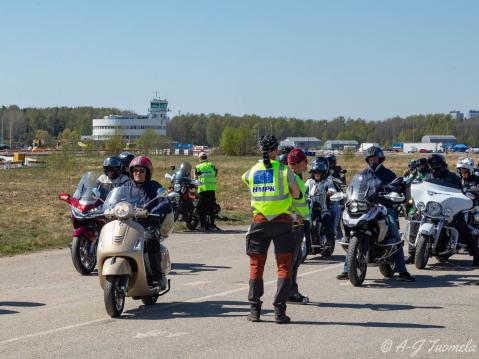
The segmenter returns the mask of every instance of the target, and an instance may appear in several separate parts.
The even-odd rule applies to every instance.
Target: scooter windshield
[[[355,200],[353,201],[363,202],[367,201],[376,191],[376,178],[372,176],[365,176],[360,174],[356,174],[353,178],[350,186],[348,192],[348,198],[350,201]]]
[[[97,180],[100,175],[96,172],[87,172],[83,174],[77,186],[75,193],[73,194],[73,198],[78,199],[81,201],[90,202],[94,202],[95,200],[92,195],[92,190],[97,187]]]
[[[124,201],[129,203],[137,207],[143,207],[144,203],[139,197],[134,196],[131,192],[127,190],[125,186],[122,186],[115,188],[111,191],[110,191],[105,201],[105,208],[112,208],[118,203]]]

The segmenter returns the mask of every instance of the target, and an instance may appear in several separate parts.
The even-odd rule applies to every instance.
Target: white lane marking
[[[86,326],[92,324],[110,321],[114,320],[110,318],[103,318],[62,327],[30,334],[22,336],[15,337],[7,340],[0,341],[0,345],[8,344],[19,341],[24,339],[28,339],[51,334],[59,332],[78,328]],[[203,301],[207,299],[223,296],[243,291],[249,289],[249,285],[242,286],[243,287],[210,295],[197,298],[190,299],[182,302],[167,304],[162,306],[162,308],[168,308],[178,306],[184,303],[191,303]],[[343,266],[344,264],[340,263],[315,270],[299,274],[298,273],[298,277],[303,277]],[[269,281],[265,282],[264,285],[270,285],[275,283],[278,281],[276,279]]]
[[[168,338],[181,337],[179,336],[189,335],[189,333],[187,332],[179,332],[171,333],[166,331],[158,330],[154,330],[144,333],[138,333],[132,338],[139,339],[148,338],[162,336],[160,337]]]
[[[183,285],[188,286],[196,286],[205,285],[211,283],[211,281],[198,281],[194,282],[186,283]]]
[[[202,297],[200,297],[184,301],[189,303],[193,302],[199,302],[208,299],[216,297],[224,296],[230,294],[240,292],[249,289],[249,285],[245,285],[241,288],[239,288],[231,290],[210,295]],[[299,274],[298,273],[298,277],[302,277],[321,272],[342,266],[344,264],[340,263],[333,265],[329,266],[315,270]],[[275,280],[268,281],[263,284],[265,285],[269,285],[277,283],[277,279],[273,279]]]

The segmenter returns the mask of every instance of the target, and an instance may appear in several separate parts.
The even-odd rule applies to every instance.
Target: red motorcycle
[[[71,254],[73,263],[76,270],[83,275],[90,274],[94,269],[96,265],[96,252],[100,230],[107,221],[103,215],[102,202],[100,199],[94,199],[92,191],[97,185],[98,174],[93,172],[87,172],[82,176],[73,197],[66,193],[59,194],[59,199],[68,203],[71,209],[71,218],[74,229],[71,247]]]

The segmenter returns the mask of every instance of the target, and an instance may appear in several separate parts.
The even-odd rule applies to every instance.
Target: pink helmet
[[[133,159],[130,163],[129,167],[130,177],[133,178],[132,176],[132,172],[135,166],[136,167],[141,167],[145,168],[147,172],[146,175],[147,180],[150,180],[153,172],[153,166],[151,161],[148,157],[144,156],[138,156]]]

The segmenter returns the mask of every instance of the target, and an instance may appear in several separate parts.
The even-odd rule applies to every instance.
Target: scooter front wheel
[[[127,281],[127,276],[115,276],[111,275],[105,277],[104,294],[104,301],[106,310],[108,314],[112,317],[117,317],[121,315],[123,311],[125,302],[125,292],[123,287]]]

